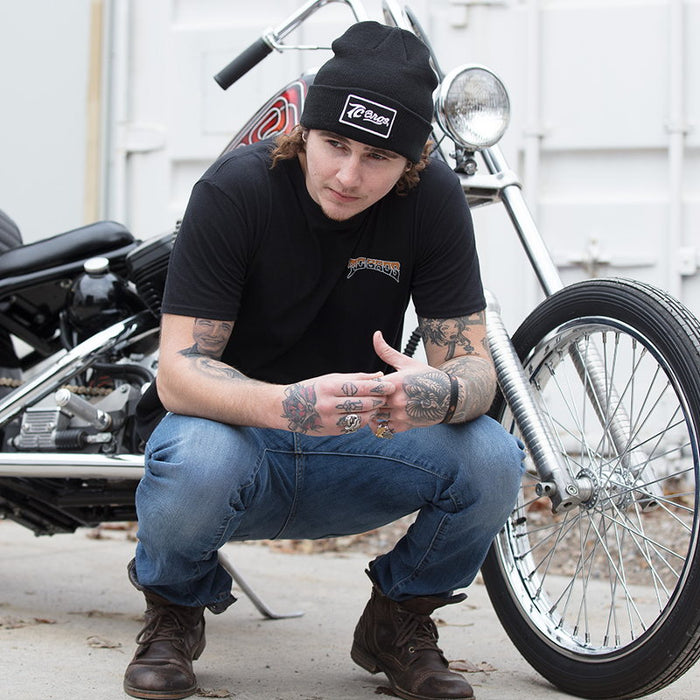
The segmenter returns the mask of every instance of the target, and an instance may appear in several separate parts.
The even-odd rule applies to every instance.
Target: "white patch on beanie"
[[[339,117],[339,122],[373,134],[382,138],[389,138],[397,112],[396,110],[381,104],[353,94],[349,94]]]

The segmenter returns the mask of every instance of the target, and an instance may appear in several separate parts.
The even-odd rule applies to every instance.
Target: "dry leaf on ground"
[[[458,660],[449,661],[449,668],[452,670],[467,673],[488,672],[492,672],[498,670],[487,662],[483,661],[477,664],[474,663],[466,659],[462,659]]]

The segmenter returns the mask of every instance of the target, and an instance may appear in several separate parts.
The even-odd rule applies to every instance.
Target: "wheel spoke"
[[[577,483],[585,501],[548,497],[553,479],[548,465],[539,476],[535,464],[528,463],[515,510],[498,536],[484,566],[484,578],[501,620],[522,654],[547,677],[567,692],[584,697],[635,697],[661,689],[700,658],[700,592],[696,584],[700,562],[700,519],[696,513],[700,464],[700,323],[663,293],[635,282],[615,280],[594,280],[567,288],[547,298],[512,337],[543,415],[563,477]],[[495,413],[506,427],[519,436],[517,421],[503,400]],[[517,416],[529,441],[533,416]],[[539,480],[548,481],[547,488],[537,489]],[[508,397],[520,409],[519,397]],[[674,666],[668,666],[672,648]]]
[[[586,474],[596,482],[596,495],[592,502],[574,512],[552,517],[532,489],[537,477],[531,473],[512,521],[513,542],[518,542],[514,560],[530,596],[560,635],[569,634],[573,644],[602,650],[626,644],[646,631],[670,599],[682,572],[694,527],[692,519],[695,490],[695,465],[691,458],[693,444],[686,430],[687,418],[666,372],[644,346],[617,331],[587,327],[560,339],[560,343],[529,364],[533,383],[543,397],[546,416],[573,475]],[[602,395],[584,368],[594,348],[600,358]],[[613,435],[616,418],[624,409],[629,428],[622,442]],[[645,585],[655,603],[652,607],[638,590]],[[646,513],[643,506],[653,501],[655,511]],[[676,488],[689,479],[691,488]]]

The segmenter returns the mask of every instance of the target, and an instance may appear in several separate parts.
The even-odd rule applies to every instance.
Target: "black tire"
[[[22,244],[22,239],[20,231],[16,224],[4,211],[0,210],[0,253],[18,246]]]
[[[11,337],[7,330],[0,328],[0,377],[13,378],[18,378],[17,370],[19,363]],[[15,247],[22,245],[22,238],[20,230],[16,224],[4,211],[0,210],[0,254]],[[13,387],[0,386],[0,398],[11,391]]]
[[[545,300],[523,323],[512,339],[559,443],[557,447],[575,476],[587,477],[593,489],[585,502],[562,514],[552,514],[550,501],[534,492],[539,479],[529,457],[516,508],[492,545],[482,570],[491,601],[506,632],[527,661],[548,680],[568,693],[589,698],[635,698],[660,690],[686,672],[700,656],[700,560],[698,506],[700,395],[700,324],[686,308],[667,294],[639,282],[619,279],[587,281],[568,287]],[[595,407],[575,362],[595,346],[601,358],[605,387],[615,386]],[[626,448],[614,447],[608,417],[622,408],[629,418]],[[500,396],[491,412],[508,430],[517,433],[508,407]]]

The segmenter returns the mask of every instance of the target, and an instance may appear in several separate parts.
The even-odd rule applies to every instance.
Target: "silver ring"
[[[357,414],[351,413],[353,414],[348,414],[341,417],[338,422],[338,425],[342,426],[345,433],[352,433],[357,431],[361,426],[361,418]]]

